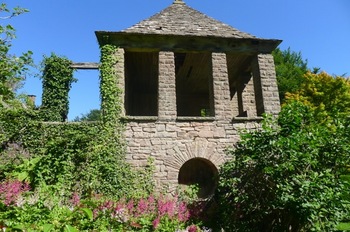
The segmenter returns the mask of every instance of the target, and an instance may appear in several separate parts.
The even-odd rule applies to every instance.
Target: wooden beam
[[[92,70],[98,70],[100,66],[100,64],[99,63],[87,62],[81,62],[77,63],[72,63],[70,67],[75,69]]]

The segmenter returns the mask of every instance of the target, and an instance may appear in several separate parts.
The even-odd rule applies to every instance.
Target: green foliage
[[[82,121],[100,121],[101,119],[101,111],[97,109],[92,109],[91,111],[86,114],[81,115],[80,118],[78,115],[73,121],[77,122]]]
[[[135,171],[125,160],[125,146],[121,135],[124,127],[119,118],[120,107],[114,104],[120,104],[117,97],[104,97],[104,121],[93,123],[60,123],[56,122],[44,123],[41,118],[53,120],[59,118],[58,112],[67,112],[67,99],[63,99],[67,96],[72,80],[72,71],[69,67],[70,61],[53,55],[45,60],[45,68],[43,78],[46,93],[43,101],[44,105],[38,111],[19,103],[0,111],[0,137],[2,146],[0,160],[0,179],[15,178],[28,181],[34,189],[47,188],[54,194],[59,194],[64,200],[70,192],[74,190],[87,197],[97,193],[117,199],[123,197],[128,198],[132,196],[142,197],[153,191],[153,167],[151,163],[145,170]],[[117,86],[110,84],[116,81],[117,76],[110,76],[103,72],[106,79],[101,86],[103,94],[114,94],[118,92]],[[103,60],[116,62],[116,60],[106,58]],[[48,101],[56,97],[58,101]],[[104,67],[109,67],[107,62]]]
[[[315,112],[309,107],[297,102],[293,102],[283,107],[277,121],[271,119],[267,120],[261,130],[242,135],[242,140],[236,146],[234,150],[229,151],[232,160],[223,165],[220,171],[220,180],[217,195],[217,199],[220,204],[219,213],[220,224],[226,231],[336,231],[336,225],[347,216],[350,197],[348,198],[343,195],[348,192],[349,185],[340,177],[348,172],[350,143],[349,142],[350,120],[345,118],[332,121],[333,126],[320,124],[315,119]]]
[[[69,100],[68,94],[71,87],[72,83],[76,81],[73,76],[73,72],[74,70],[70,67],[71,63],[67,58],[61,58],[54,54],[49,57],[44,57],[42,65],[44,66],[42,79],[43,89],[41,112],[43,120],[48,121],[59,121],[63,122],[67,120],[67,118],[69,107]]]
[[[102,119],[104,124],[108,124],[115,125],[120,118],[121,114],[121,91],[118,87],[118,81],[119,77],[118,77],[116,72],[115,65],[118,61],[116,54],[118,48],[113,45],[104,45],[101,49],[101,55],[100,78],[100,89],[101,99]]]
[[[202,231],[189,220],[189,210],[186,203],[175,197],[154,196],[150,196],[146,198],[114,201],[110,199],[106,199],[96,195],[86,199],[82,199],[75,192],[70,200],[62,202],[58,196],[52,195],[44,189],[42,189],[31,192],[26,189],[17,194],[16,200],[10,204],[5,205],[1,200],[2,192],[0,192],[0,226],[8,231],[14,230],[27,231],[160,231],[174,231],[187,229],[186,231]],[[0,190],[3,189],[0,182]],[[188,230],[191,226],[193,230]]]
[[[8,53],[11,47],[12,38],[13,40],[15,37],[15,29],[9,24],[5,25],[1,23],[0,26],[0,107],[4,104],[3,101],[11,100],[15,98],[15,91],[21,86],[21,82],[25,79],[25,75],[28,71],[28,67],[32,65],[32,61],[31,57],[32,53],[31,51],[24,53],[20,56],[16,56]],[[1,3],[0,8],[0,20],[7,20],[11,18],[21,14],[27,12],[27,10],[22,8],[17,7],[13,9],[9,9],[5,3]]]
[[[154,189],[153,177],[154,167],[151,159],[148,166],[142,170],[135,170],[125,161],[125,147],[122,135],[124,126],[120,119],[121,111],[121,91],[118,87],[118,77],[113,66],[119,61],[115,55],[118,48],[108,45],[101,48],[101,96],[102,120],[94,123],[60,123],[66,119],[68,111],[68,93],[74,80],[70,60],[53,55],[43,58],[43,102],[40,109],[36,109],[25,100],[16,97],[12,87],[2,92],[0,110],[0,227],[9,231],[108,231],[112,229],[130,231],[173,231],[186,228],[190,223],[182,219],[183,215],[171,207],[178,206],[175,202],[162,202],[161,198],[149,205],[153,207],[147,212],[137,212],[142,209],[140,202],[150,196]],[[0,67],[12,66],[13,70],[0,70],[2,84],[8,85],[9,81],[24,73],[24,65],[30,61],[29,55],[14,59],[12,65],[7,57],[7,61],[0,60]],[[115,211],[121,201],[128,202],[130,221],[121,221]],[[1,40],[1,49],[7,54],[9,45],[3,46],[6,42]],[[85,198],[78,203],[76,198],[70,199],[72,194]],[[108,203],[114,201],[113,208],[104,208]],[[14,29],[10,26],[6,28],[9,36]],[[18,8],[13,15],[25,12]],[[191,225],[191,232],[198,228],[194,225]],[[10,201],[2,201],[10,196]],[[1,4],[2,10],[7,6]]]
[[[318,74],[314,74],[309,72],[304,75],[304,81],[300,89],[293,93],[289,93],[285,96],[287,101],[293,101],[297,100],[313,108],[317,113],[318,118],[323,118],[323,122],[330,118],[342,117],[345,116],[350,115],[350,81],[343,77],[333,77],[324,72]]]
[[[300,89],[301,85],[304,80],[303,75],[308,71],[307,64],[307,60],[303,60],[302,56],[300,52],[298,53],[294,52],[289,48],[282,52],[278,47],[273,53],[276,70],[276,74],[279,91],[279,95],[281,100],[283,101],[287,92],[294,92]]]

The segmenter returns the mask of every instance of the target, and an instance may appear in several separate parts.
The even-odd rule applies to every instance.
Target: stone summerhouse
[[[99,45],[112,44],[119,47],[116,55],[119,61],[116,67],[120,79],[119,83],[123,91],[124,115],[126,122],[127,160],[138,168],[146,165],[149,157],[153,157],[156,170],[154,176],[158,186],[169,186],[171,191],[179,184],[200,184],[200,196],[204,197],[209,195],[214,191],[219,167],[226,160],[225,149],[238,141],[240,129],[248,129],[257,127],[263,113],[277,114],[280,109],[274,62],[271,53],[281,41],[270,39],[262,39],[240,31],[232,27],[198,12],[179,0],[159,13],[127,29],[118,32],[106,31],[96,31]]]

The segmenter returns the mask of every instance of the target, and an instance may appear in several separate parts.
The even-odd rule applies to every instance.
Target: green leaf
[[[12,227],[12,229],[24,231],[25,230],[25,226],[23,225],[16,225]]]
[[[91,210],[88,208],[83,208],[81,209],[89,219],[91,221],[93,221],[93,214],[92,210]]]
[[[64,231],[69,232],[79,232],[77,229],[69,225],[66,225]]]
[[[347,222],[343,223],[339,223],[336,228],[338,229],[336,230],[342,230],[342,231],[346,230],[350,230],[350,222]]]
[[[46,232],[47,232],[51,231],[54,227],[54,225],[50,224],[45,224],[43,227],[43,231]]]

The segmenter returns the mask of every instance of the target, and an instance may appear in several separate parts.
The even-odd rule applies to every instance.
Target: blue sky
[[[277,39],[283,40],[280,48],[285,50],[289,47],[294,51],[301,52],[303,57],[308,60],[309,68],[318,67],[331,74],[350,76],[350,0],[344,0],[214,0],[184,0],[188,5],[212,17],[230,25],[240,30],[262,38]],[[33,51],[36,64],[40,64],[43,55],[49,55],[53,52],[59,55],[64,56],[75,62],[99,62],[99,48],[94,32],[98,30],[117,31],[127,28],[155,14],[171,4],[173,0],[79,0],[4,0],[10,6],[19,6],[27,8],[31,11],[9,21],[17,30],[17,38],[13,43],[12,53],[18,54],[28,50]],[[98,71],[76,71],[75,76],[79,81],[73,84],[70,94],[70,120],[95,108],[99,108]],[[37,95],[36,105],[41,105],[41,81],[36,77],[28,76],[22,92]]]

